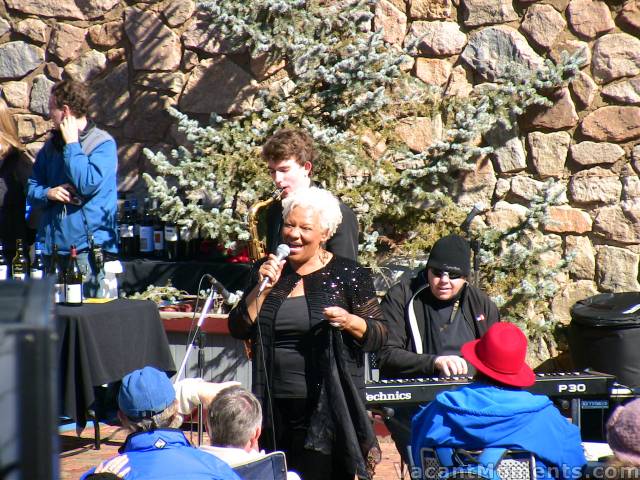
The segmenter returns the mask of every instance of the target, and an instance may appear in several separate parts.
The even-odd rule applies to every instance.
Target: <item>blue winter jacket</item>
[[[90,127],[83,134],[78,142],[65,145],[62,152],[55,148],[52,139],[48,140],[37,155],[32,174],[28,181],[28,191],[27,202],[34,208],[42,211],[36,240],[44,244],[44,253],[49,255],[52,251],[53,243],[57,245],[60,253],[68,255],[71,244],[75,244],[79,252],[88,248],[87,229],[84,224],[80,207],[72,204],[65,204],[47,199],[47,193],[50,188],[68,183],[74,186],[82,203],[89,229],[94,237],[95,245],[102,245],[103,249],[112,253],[117,253],[117,158],[116,143],[110,135],[96,127]],[[82,148],[90,150],[89,155],[85,154]]]
[[[126,476],[126,480],[240,480],[237,474],[224,462],[213,455],[192,447],[181,430],[173,429],[158,429],[152,431],[134,433],[128,436],[119,453],[127,455],[129,459],[128,464],[131,468],[130,473]],[[82,476],[81,480],[85,479],[88,475],[94,472],[94,467]]]
[[[474,383],[459,389],[440,393],[433,402],[421,409],[414,417],[412,423],[412,453],[415,466],[420,466],[420,448],[425,447],[445,446],[466,448],[470,450],[488,447],[499,447],[528,450],[536,456],[537,479],[567,478],[579,478],[586,462],[581,444],[579,429],[560,414],[547,396],[535,395],[522,390],[505,388],[478,383]]]

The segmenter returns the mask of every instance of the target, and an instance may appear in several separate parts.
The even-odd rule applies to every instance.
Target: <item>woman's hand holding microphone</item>
[[[269,259],[262,264],[258,273],[260,287],[260,294],[263,289],[271,289],[279,279],[286,260],[279,260],[274,254],[270,254]],[[268,279],[267,283],[262,287],[265,278]]]
[[[259,283],[249,294],[245,299],[249,316],[252,322],[256,319],[266,295],[265,290],[270,290],[279,279],[286,260],[280,260],[274,254],[270,254],[268,260],[261,265],[258,271],[258,277]]]

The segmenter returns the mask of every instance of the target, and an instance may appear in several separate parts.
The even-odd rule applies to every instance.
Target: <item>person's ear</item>
[[[308,177],[311,173],[312,169],[313,166],[311,162],[307,161],[306,161],[303,166],[303,168],[306,172]]]
[[[255,431],[250,441],[250,445],[251,449],[253,449],[257,451],[259,450],[259,438],[261,434],[261,430],[262,431],[260,426],[258,426]]]
[[[69,116],[73,116],[73,114],[70,108],[67,104],[64,104],[62,108],[63,114],[64,112],[64,117],[62,118],[65,118]]]

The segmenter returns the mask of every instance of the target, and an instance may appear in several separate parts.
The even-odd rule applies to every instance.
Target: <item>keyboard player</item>
[[[388,341],[377,355],[382,378],[413,378],[472,374],[469,365],[461,356],[460,349],[464,343],[481,337],[491,325],[499,321],[498,308],[485,293],[466,282],[470,272],[470,248],[468,242],[458,235],[449,235],[439,239],[432,247],[426,267],[416,277],[402,281],[390,289],[381,304],[388,326]],[[394,406],[394,415],[386,423],[398,450],[404,460],[408,460],[406,449],[410,442],[411,430],[411,419],[418,409],[418,405]]]

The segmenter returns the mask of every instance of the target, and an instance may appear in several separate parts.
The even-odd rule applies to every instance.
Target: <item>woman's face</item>
[[[283,240],[290,248],[289,260],[299,265],[303,264],[315,256],[318,251],[322,242],[327,241],[327,233],[326,229],[322,229],[319,215],[316,211],[296,206],[290,211],[283,224],[282,235]]]

